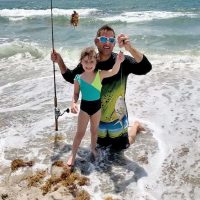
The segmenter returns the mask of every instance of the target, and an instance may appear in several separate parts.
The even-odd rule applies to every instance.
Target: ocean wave
[[[2,44],[1,43],[0,50],[0,59],[4,58],[8,58],[16,55],[19,54],[26,56],[30,56],[34,58],[40,58],[44,57],[45,53],[37,44],[33,43],[24,42],[20,41],[14,41],[10,42],[6,42]]]
[[[0,11],[0,15],[1,17],[10,18],[8,19],[12,21],[23,20],[29,18],[45,17],[47,17],[51,15],[51,9],[39,10],[29,9],[31,10],[25,9],[3,9],[1,10]],[[56,16],[71,16],[71,13],[72,15],[74,9],[62,9],[54,8],[53,11],[53,15]],[[90,15],[93,13],[97,12],[97,9],[93,8],[90,9],[76,9],[76,10],[82,18],[83,17]]]
[[[103,17],[100,18],[101,20],[109,22],[118,21],[130,23],[135,22],[145,21],[149,21],[157,19],[165,19],[182,17],[195,18],[200,17],[200,14],[189,12],[177,12],[159,11],[142,11],[138,12],[123,12],[122,14],[118,15]]]
[[[85,18],[93,16],[92,19],[94,19],[109,22],[113,22],[118,21],[130,23],[135,22],[145,21],[149,21],[157,19],[163,19],[176,18],[181,17],[196,18],[200,17],[200,13],[195,11],[191,12],[179,11],[175,12],[163,11],[149,11],[127,12],[123,12],[120,14],[116,14],[114,15],[110,13],[105,16],[105,15],[102,11],[95,8],[89,8],[85,9],[76,9],[80,16],[80,18]],[[47,17],[51,16],[51,10],[49,9],[42,10],[26,9],[4,9],[0,10],[0,17],[3,18],[8,19],[11,21],[18,21],[30,18]],[[56,17],[63,17],[67,16],[69,18],[73,12],[74,9],[64,9],[54,8],[53,11],[53,16]]]

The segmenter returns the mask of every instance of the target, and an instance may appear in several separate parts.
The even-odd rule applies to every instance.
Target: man
[[[115,62],[116,56],[117,54],[112,51],[116,43],[117,42],[120,48],[123,47],[131,54],[131,56],[125,55],[125,60],[121,64],[120,70],[117,74],[111,77],[104,79],[102,83],[101,100],[101,107],[102,111],[101,116],[101,120],[99,125],[98,138],[97,143],[101,146],[111,146],[112,149],[121,151],[120,150],[128,148],[134,141],[136,134],[140,131],[144,130],[139,122],[135,122],[128,131],[128,116],[126,108],[125,99],[126,86],[128,75],[131,73],[138,75],[144,75],[149,72],[152,68],[151,64],[145,56],[133,47],[127,35],[121,34],[117,37],[117,41],[115,37],[115,32],[109,25],[103,25],[97,32],[96,37],[94,41],[99,53],[99,61],[96,68],[101,69],[108,70],[112,68]],[[59,66],[61,72],[65,80],[69,82],[73,83],[75,75],[83,72],[83,69],[80,63],[74,70],[68,69],[65,65],[62,58],[58,53],[54,52],[51,56],[52,61],[57,62]]]

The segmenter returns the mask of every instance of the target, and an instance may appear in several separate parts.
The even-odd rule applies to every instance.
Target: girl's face
[[[84,71],[89,72],[95,71],[93,70],[95,69],[97,62],[95,57],[93,57],[85,56],[81,61],[81,63],[83,67]]]

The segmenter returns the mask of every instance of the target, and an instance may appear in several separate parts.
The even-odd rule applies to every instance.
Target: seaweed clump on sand
[[[82,190],[78,192],[75,198],[75,200],[90,200],[90,196],[88,192],[84,190]]]
[[[36,174],[28,177],[26,179],[28,182],[28,187],[35,186],[35,187],[39,184],[37,183],[41,183],[42,179],[44,179],[47,174],[48,173],[44,170],[40,171],[37,171]]]
[[[89,185],[89,178],[86,177],[79,174],[75,172],[72,172],[69,168],[64,165],[63,161],[57,161],[53,163],[52,166],[62,167],[63,171],[60,176],[53,176],[46,180],[46,182],[42,185],[41,189],[44,195],[51,191],[56,191],[61,186],[63,186],[68,189],[69,193],[77,200],[90,200],[90,196],[88,192],[84,190],[80,190],[80,187],[85,185]]]
[[[28,167],[26,166],[31,167],[32,167],[34,163],[33,161],[26,161],[28,162],[21,160],[23,159],[16,159],[12,161],[11,166],[11,170],[12,172],[17,170],[18,168],[23,167]]]
[[[61,135],[56,135],[52,137],[50,137],[50,140],[56,142],[63,141],[65,138]]]
[[[52,165],[52,166],[63,167],[64,167],[64,162],[60,160],[55,161]]]
[[[113,200],[113,198],[111,197],[107,197],[103,200]]]
[[[109,196],[104,199],[105,200],[119,200],[121,199],[110,197],[112,196]]]
[[[52,174],[50,178],[46,177],[48,176],[47,170],[44,170],[38,171],[34,174],[25,178],[28,187],[38,187],[42,190],[42,194],[45,195],[50,192],[56,191],[57,190],[61,187],[63,187],[67,189],[68,193],[72,195],[73,196],[75,200],[90,200],[90,196],[88,192],[82,189],[81,187],[85,185],[89,185],[89,178],[86,177],[76,172],[72,172],[71,169],[64,165],[63,161],[58,160],[52,164],[52,166],[56,166],[61,168],[61,172],[60,175],[53,175]],[[11,166],[11,170],[14,171],[18,169],[20,167],[33,166],[33,161],[25,162],[23,160],[17,159],[13,160]],[[8,197],[4,197],[4,199],[6,198]]]
[[[1,197],[2,200],[6,200],[8,198],[8,194],[2,194]]]

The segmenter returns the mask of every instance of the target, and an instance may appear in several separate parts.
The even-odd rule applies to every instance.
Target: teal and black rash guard
[[[119,72],[115,75],[111,77],[103,79],[102,83],[101,98],[101,121],[104,122],[112,122],[120,118],[116,111],[116,104],[121,97],[125,98],[126,87],[127,81],[128,76],[130,73],[138,75],[144,75],[149,72],[152,68],[151,64],[145,56],[143,56],[142,62],[138,63],[137,63],[134,58],[130,57],[132,56],[125,55],[125,59],[121,64]],[[83,71],[82,65],[80,64],[73,70],[71,70],[67,69],[67,70],[63,75],[64,79],[69,82],[73,83],[75,75],[77,74],[81,74]],[[106,61],[100,62],[97,64],[97,68],[101,70],[108,70],[112,68],[115,63],[117,53],[112,53],[111,57]]]

